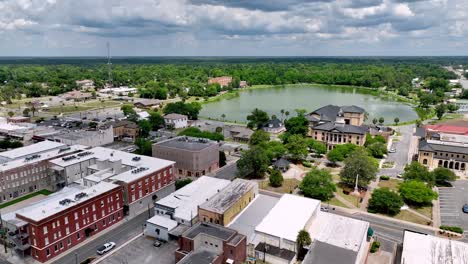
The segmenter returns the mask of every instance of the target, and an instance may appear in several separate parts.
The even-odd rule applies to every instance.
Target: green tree
[[[200,111],[202,108],[201,104],[197,102],[186,103],[182,102],[177,102],[173,103],[167,103],[163,110],[164,114],[176,113],[179,114],[187,115],[189,119],[193,120],[197,120],[198,119],[198,115]]]
[[[401,120],[397,117],[395,117],[394,120],[395,125],[399,125],[398,124],[400,121]]]
[[[270,161],[264,149],[257,146],[253,146],[248,150],[244,151],[241,156],[237,163],[238,172],[238,176],[243,177],[254,179],[259,179],[263,178],[266,171],[269,165]]]
[[[131,105],[126,104],[121,107],[121,111],[123,112],[124,116],[128,117],[129,116],[132,114],[136,114],[135,110],[134,110],[132,105]]]
[[[349,156],[349,154],[353,152],[357,147],[356,145],[348,143],[349,144],[343,144],[335,146],[334,148],[327,153],[327,158],[330,162],[334,163],[342,161]]]
[[[436,185],[441,186],[447,186],[451,184],[448,182],[454,181],[456,180],[456,176],[454,172],[449,169],[441,167],[440,167],[433,170],[432,173],[434,177]]]
[[[30,109],[29,108],[25,108],[23,111],[23,116],[28,117],[29,117],[30,111]]]
[[[309,149],[314,151],[317,155],[322,155],[326,153],[327,152],[327,148],[326,144],[323,143],[313,139],[308,139],[307,142]]]
[[[430,185],[431,186],[434,184],[435,180],[435,176],[434,174],[429,172],[427,168],[419,163],[414,161],[409,164],[405,166],[403,175],[402,175],[405,181],[414,180],[416,180],[424,182]]]
[[[378,122],[378,119],[377,118],[373,118],[372,122],[375,126]]]
[[[278,170],[272,170],[269,177],[269,182],[272,187],[281,187],[283,183],[283,177],[280,171]]]
[[[287,151],[285,147],[281,142],[277,141],[271,141],[261,144],[262,149],[263,147],[269,159],[270,160],[277,159],[284,156]]]
[[[388,188],[384,187],[386,188],[381,188],[374,190],[368,204],[368,211],[372,213],[382,213],[390,215],[395,215],[399,213],[401,208],[404,204],[402,198],[396,192],[392,191]]]
[[[224,140],[224,136],[223,135],[219,133],[206,131],[202,131],[197,127],[189,127],[182,131],[177,135],[182,136],[187,136],[201,138],[205,138],[216,141],[220,141]]]
[[[140,136],[145,137],[147,137],[148,136],[150,131],[152,131],[152,124],[147,120],[140,120],[138,123],[138,125],[140,129]]]
[[[9,116],[10,118],[14,116],[15,115],[14,112],[10,111],[6,114],[8,114],[8,118]]]
[[[344,167],[340,174],[341,181],[346,184],[352,186],[354,185],[356,180],[356,176],[359,175],[358,180],[358,185],[362,187],[366,187],[370,182],[372,180],[376,178],[378,167],[372,159],[372,158],[367,155],[366,151],[361,148],[358,148],[344,160]]]
[[[225,151],[219,151],[219,166],[222,167],[226,165],[226,156],[224,152]]]
[[[269,133],[266,132],[261,129],[257,129],[252,135],[249,142],[250,145],[258,145],[262,143],[270,141],[270,137]]]
[[[247,127],[252,128],[250,129],[256,128],[258,129],[262,127],[264,123],[266,123],[269,119],[269,118],[268,114],[264,111],[257,108],[255,108],[247,117],[248,122]]]
[[[299,160],[303,159],[307,156],[308,152],[307,146],[308,147],[307,141],[304,137],[299,134],[294,134],[289,137],[287,144],[285,144],[285,146],[288,152],[291,156],[291,159],[295,160]]]
[[[157,112],[156,112],[153,111],[149,113],[150,115],[148,119],[148,120],[152,127],[152,130],[156,131],[162,127],[164,126],[165,122],[163,117]]]
[[[303,229],[299,231],[297,236],[296,238],[296,242],[298,250],[297,255],[298,255],[297,259],[299,260],[303,260],[304,257],[307,252],[306,248],[305,250],[304,248],[311,244],[312,242],[310,235],[306,230]]]
[[[447,110],[445,105],[444,104],[440,104],[435,107],[436,114],[439,120],[441,120],[446,111]]]
[[[383,124],[385,121],[384,117],[380,117],[379,120],[379,124],[382,125],[383,125]]]
[[[371,155],[375,158],[376,158],[380,159],[384,157],[385,154],[387,154],[387,148],[386,144],[380,142],[376,142],[372,144],[367,146],[366,148],[370,155]]]
[[[308,121],[303,114],[298,113],[298,115],[289,119],[285,120],[285,127],[288,133],[292,135],[297,134],[299,134],[303,136],[306,136],[308,132],[309,128],[309,123]]]
[[[309,171],[303,179],[299,187],[302,192],[304,196],[325,201],[330,200],[334,195],[335,190],[336,192],[336,187],[334,183],[331,175],[329,171],[325,170],[321,170],[314,167]]]
[[[136,153],[141,155],[152,156],[152,148],[151,141],[147,140],[143,138],[138,138],[135,140],[135,144],[137,147]]]
[[[189,178],[185,178],[185,179],[176,180],[175,183],[175,190],[178,190],[191,183],[192,181],[193,180]]]
[[[421,206],[431,204],[432,200],[437,199],[438,196],[436,192],[431,190],[431,188],[427,187],[425,183],[415,180],[409,180],[411,181],[406,181],[400,184],[399,189],[400,195],[406,203],[414,205]]]
[[[447,106],[447,110],[451,113],[453,113],[457,111],[458,109],[459,111],[459,106],[455,104],[448,104]]]

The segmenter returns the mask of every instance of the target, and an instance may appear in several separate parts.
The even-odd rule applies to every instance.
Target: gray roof
[[[197,138],[182,136],[178,137],[177,137],[159,142],[154,144],[158,147],[160,146],[163,147],[193,151],[200,151],[204,149],[218,144],[217,142],[206,139],[201,138]]]
[[[264,124],[264,127],[270,127],[270,125],[274,128],[278,128],[283,126],[283,124],[279,119],[275,118],[270,120]]]
[[[248,192],[253,188],[254,188],[256,183],[247,180],[241,179],[236,179],[207,201],[198,207],[201,209],[207,210],[211,212],[214,212],[222,214],[241,198],[244,194]]]
[[[326,264],[333,263],[348,264],[346,263],[352,264],[356,263],[356,260],[358,252],[343,248],[332,245],[315,240],[312,245],[304,259],[302,263],[305,264]]]
[[[205,223],[199,222],[190,228],[190,229],[183,233],[183,237],[185,237],[193,240],[195,237],[202,233],[208,235],[227,241],[228,240],[237,233],[235,230],[230,229],[223,226],[209,223]]]
[[[250,243],[254,236],[255,232],[255,228],[263,219],[276,204],[280,198],[271,196],[259,194],[251,203],[228,227],[231,228],[246,236],[247,236],[247,242]]]
[[[453,144],[454,145],[447,144],[443,144],[443,142],[439,142],[442,144],[439,144],[431,143],[425,140],[421,140],[419,143],[419,150],[431,152],[446,152],[462,154],[468,154],[468,147],[466,146],[457,145]]]
[[[294,258],[296,256],[296,252],[285,249],[282,249],[278,247],[267,244],[266,251],[265,248],[265,243],[263,242],[258,244],[255,248],[256,251],[262,252],[266,252],[266,254],[278,257],[285,260],[288,260],[288,262],[291,262]],[[341,263],[339,262],[328,262],[331,263]]]
[[[320,120],[325,121],[329,121],[331,122],[336,121],[336,117],[341,113],[339,112],[348,113],[363,113],[366,111],[362,108],[354,105],[348,106],[344,106],[329,105],[322,107],[310,113],[309,116],[313,114],[319,115],[320,116]],[[314,118],[313,118],[308,117],[309,121],[315,121]]]
[[[285,167],[290,165],[290,163],[287,159],[283,158],[280,158],[280,159],[274,162],[273,165],[276,167]]]
[[[343,133],[360,134],[362,135],[367,133],[369,127],[365,126],[359,126],[344,124],[340,124],[333,122],[325,122],[327,123],[320,124],[312,128],[315,130],[320,130],[329,132],[333,132],[334,131]]]
[[[171,113],[166,115],[165,114],[164,119],[185,119],[189,118],[185,115],[175,113]]]
[[[209,264],[213,262],[218,255],[215,252],[201,249],[203,250],[198,250],[191,252],[178,262],[178,264]]]
[[[343,112],[348,113],[365,113],[365,110],[363,108],[353,105],[349,106],[342,106],[341,108]]]

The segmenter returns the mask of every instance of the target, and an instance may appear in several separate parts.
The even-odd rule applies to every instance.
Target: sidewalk
[[[333,194],[335,194],[335,198],[347,206],[351,208],[357,208],[356,206],[344,198],[339,195],[335,193]]]

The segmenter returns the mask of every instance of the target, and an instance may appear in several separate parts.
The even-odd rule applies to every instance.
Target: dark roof
[[[265,252],[269,255],[275,256],[288,261],[291,262],[294,258],[296,256],[296,252],[291,251],[286,249],[281,249],[278,247],[267,244],[267,248],[265,251],[265,243],[261,241],[255,248],[256,251],[261,252]],[[332,263],[334,262],[329,262]]]
[[[363,113],[366,111],[362,108],[354,105],[348,106],[344,106],[328,105],[323,107],[322,107],[310,113],[308,117],[309,121],[313,122],[315,121],[313,117],[310,117],[310,115],[319,115],[321,121],[327,121],[331,122],[336,121],[336,117],[340,115],[341,112],[346,113]]]
[[[136,129],[138,128],[138,125],[136,123],[126,120],[121,120],[123,121],[118,121],[110,122],[109,125],[112,125],[114,127],[119,127],[123,126],[127,128],[131,128]]]
[[[264,124],[264,127],[270,127],[270,125],[274,128],[278,128],[283,126],[283,124],[279,119],[275,118],[270,120]]]
[[[312,245],[309,251],[304,259],[302,263],[305,264],[326,264],[333,263],[348,264],[346,263],[352,264],[356,263],[356,260],[358,252],[343,248],[332,245],[315,240]]]
[[[444,142],[440,142],[441,144],[432,143],[425,140],[421,140],[419,143],[419,150],[431,152],[446,152],[464,154],[468,154],[468,146],[454,145],[457,143],[448,144],[450,143]]]
[[[223,226],[209,223],[204,223],[200,222],[195,225],[185,232],[184,231],[183,237],[185,237],[193,240],[195,237],[202,233],[208,235],[227,241],[228,240],[237,233],[235,230],[230,229]]]
[[[334,131],[343,133],[360,134],[362,135],[367,133],[369,127],[365,126],[359,126],[344,124],[340,124],[333,122],[327,122],[313,127],[314,130],[318,130],[331,132]]]
[[[277,167],[285,167],[290,165],[290,162],[284,158],[282,158],[278,160],[273,163],[274,166]]]
[[[365,113],[365,110],[363,108],[353,105],[349,106],[342,106],[341,108],[343,112],[348,113]]]
[[[156,147],[164,147],[193,151],[200,151],[204,149],[212,146],[216,144],[216,145],[219,143],[206,139],[189,137],[183,136],[182,136],[170,139],[161,141],[157,143],[155,143]]]
[[[197,250],[192,252],[191,252],[178,262],[178,264],[208,264],[213,262],[218,255],[215,252],[206,250]]]
[[[423,127],[416,127],[416,130],[414,135],[418,137],[424,138],[426,135],[426,129]]]

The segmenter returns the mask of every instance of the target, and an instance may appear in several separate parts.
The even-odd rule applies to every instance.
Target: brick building
[[[127,120],[123,120],[121,121],[116,121],[109,124],[113,127],[113,131],[114,141],[115,139],[120,140],[122,140],[127,138],[132,140],[133,141],[138,137],[139,133],[140,130],[138,125],[134,122],[132,122]]]
[[[248,206],[251,201],[258,195],[258,187],[257,183],[251,181],[240,179],[236,179],[207,201],[199,206],[198,211],[199,221],[220,224],[220,225],[227,226],[242,210]]]
[[[232,81],[233,78],[230,76],[220,76],[222,77],[211,78],[208,80],[208,84],[213,84],[217,83],[218,84],[222,87],[228,86]]]
[[[179,248],[175,253],[175,262],[181,264],[208,264],[206,263],[220,264],[224,263],[239,264],[244,263],[246,256],[246,237],[240,234],[236,231],[219,225],[207,223],[198,223],[183,233],[179,240]]]
[[[153,144],[152,149],[153,157],[175,161],[176,174],[179,178],[188,177],[197,178],[213,171],[219,168],[219,147],[217,142],[205,139],[181,136],[166,140]]]
[[[92,236],[113,225],[123,219],[123,206],[122,187],[116,184],[106,182],[102,182],[87,189],[75,189],[67,192],[63,192],[59,195],[52,195],[38,203],[23,209],[16,213],[17,222],[20,227],[14,232],[18,237],[27,238],[30,246],[30,250],[26,250],[33,258],[40,262],[45,262]],[[26,247],[27,243],[21,246]]]

